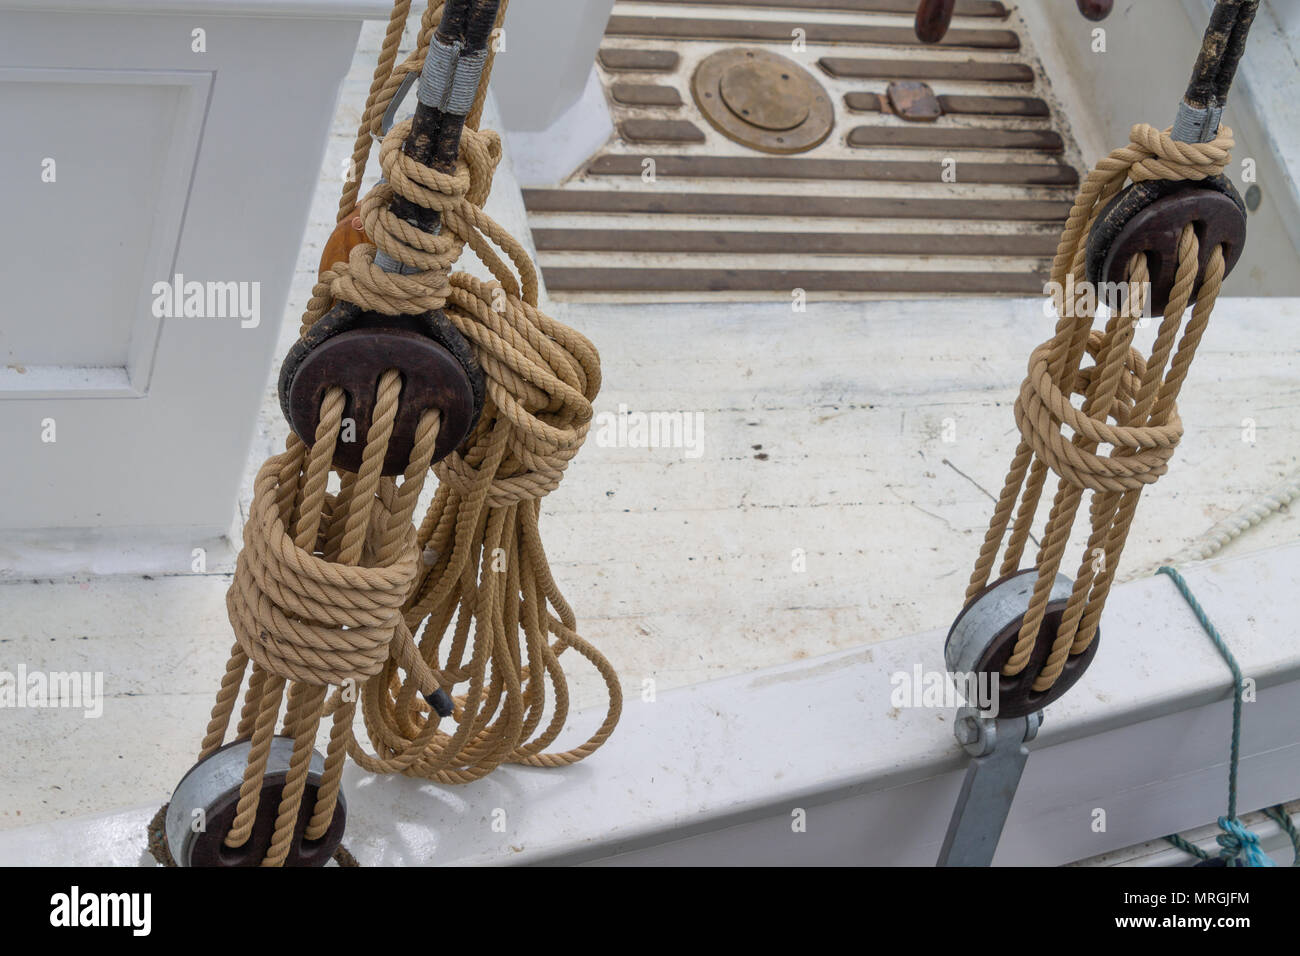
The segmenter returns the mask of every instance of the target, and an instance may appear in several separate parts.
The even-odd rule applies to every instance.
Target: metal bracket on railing
[[[988,718],[972,707],[963,707],[958,712],[954,733],[958,740],[972,757],[943,843],[938,862],[940,866],[989,866],[992,860],[1029,754],[1025,744],[1035,737],[1043,718],[1042,711],[1011,718]]]

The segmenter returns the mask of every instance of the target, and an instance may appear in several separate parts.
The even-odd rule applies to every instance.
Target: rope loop
[[[1173,140],[1171,133],[1172,127],[1160,130],[1148,124],[1140,123],[1131,127],[1129,151],[1140,153],[1129,162],[1128,175],[1134,182],[1150,180],[1199,180],[1222,173],[1229,162],[1234,142],[1232,129],[1221,125],[1214,141],[1204,143],[1190,143]],[[1125,151],[1117,149],[1112,158]]]
[[[338,685],[349,679],[360,681],[381,671],[402,620],[402,606],[419,566],[414,527],[406,525],[399,550],[384,564],[374,558],[392,516],[381,500],[374,501],[362,557],[371,564],[351,566],[330,561],[295,545],[286,524],[293,497],[278,495],[282,474],[303,453],[300,446],[268,459],[259,472],[254,499],[232,585],[227,594],[227,607],[237,641],[249,658],[273,675],[313,685]],[[324,551],[324,536],[338,503],[335,495],[326,495],[318,549]]]
[[[1175,410],[1167,422],[1157,425],[1138,426],[1125,424],[1133,409],[1147,367],[1145,359],[1136,349],[1130,348],[1121,372],[1113,403],[1100,414],[1090,414],[1075,407],[1050,369],[1051,342],[1039,346],[1031,355],[1028,374],[1014,407],[1016,422],[1026,443],[1045,464],[1073,486],[1100,491],[1120,491],[1137,489],[1156,481],[1165,471],[1183,432],[1181,420]],[[1096,374],[1096,365],[1078,371],[1072,393],[1085,396]],[[1089,338],[1088,353],[1096,359],[1103,345],[1102,333],[1094,331]],[[1094,451],[1099,446],[1112,446],[1112,453],[1103,456]],[[1074,437],[1066,437],[1062,429],[1069,427]]]
[[[585,440],[593,418],[592,404],[600,385],[599,355],[593,344],[582,335],[547,316],[531,304],[509,293],[500,282],[483,282],[465,273],[451,276],[452,289],[447,314],[455,326],[470,341],[487,378],[488,404],[476,433],[463,449],[435,464],[435,474],[465,498],[484,483],[483,471],[491,472],[487,503],[496,508],[542,497],[554,490]],[[480,444],[480,439],[497,429],[503,430],[505,450],[498,465],[490,457],[474,462],[466,454]]]
[[[379,162],[385,178],[368,191],[356,207],[370,241],[354,247],[346,263],[337,263],[320,275],[303,321],[303,330],[311,326],[337,300],[349,302],[364,309],[386,315],[420,314],[444,308],[450,293],[449,270],[459,258],[466,243],[478,244],[479,206],[485,201],[502,154],[500,138],[495,132],[465,128],[460,139],[460,157],[453,172],[446,172],[422,165],[401,150],[413,122],[409,119],[393,126],[381,144]],[[398,196],[418,206],[439,212],[444,226],[438,233],[424,233],[390,211],[389,204]],[[411,271],[405,274],[387,272],[373,262],[379,249]]]

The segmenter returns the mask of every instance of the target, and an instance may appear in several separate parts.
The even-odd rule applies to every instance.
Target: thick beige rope
[[[1131,348],[1136,323],[1143,313],[1142,290],[1149,274],[1144,254],[1127,265],[1131,293],[1103,331],[1093,330],[1093,308],[1077,309],[1067,290],[1085,287],[1086,239],[1102,208],[1131,180],[1199,180],[1224,171],[1234,142],[1230,128],[1221,127],[1213,143],[1185,144],[1144,123],[1131,129],[1131,142],[1100,161],[1084,182],[1068,218],[1054,262],[1052,277],[1058,321],[1054,337],[1035,350],[1014,411],[1021,438],[967,590],[967,602],[988,585],[995,559],[1007,539],[1000,575],[1017,571],[1049,470],[1058,475],[1058,487],[1038,554],[1035,588],[1014,649],[1002,672],[1008,678],[1023,671],[1038,637],[1054,581],[1085,491],[1092,491],[1089,541],[1050,654],[1032,687],[1039,692],[1054,686],[1070,655],[1083,652],[1093,639],[1142,489],[1163,475],[1183,432],[1175,402],[1220,290],[1224,271],[1222,249],[1213,250],[1190,320],[1183,329],[1183,317],[1193,296],[1199,251],[1194,230],[1187,226],[1180,237],[1175,283],[1149,358]],[[1084,398],[1080,409],[1070,402],[1075,394]],[[1089,367],[1081,364],[1086,354],[1094,360]]]
[[[330,739],[306,839],[320,838],[332,820],[346,753],[371,772],[403,772],[453,784],[477,779],[506,761],[557,767],[587,757],[610,735],[621,711],[621,689],[612,666],[577,631],[576,619],[550,573],[538,530],[539,499],[555,488],[585,439],[600,378],[598,355],[589,340],[539,312],[537,272],[522,246],[482,211],[502,149],[495,133],[477,130],[491,57],[453,170],[449,174],[418,165],[401,151],[410,121],[390,129],[379,149],[384,179],[357,204],[359,174],[344,184],[339,220],[358,212],[371,241],[323,271],[303,315],[304,332],[339,299],[384,314],[416,314],[441,308],[471,344],[487,378],[487,399],[478,427],[463,447],[436,467],[441,485],[418,535],[411,523],[437,439],[438,416],[427,412],[401,483],[380,475],[397,408],[401,377],[393,370],[382,379],[358,474],[341,473],[338,493],[326,493],[343,410],[341,389],[326,395],[312,446],[291,435],[284,453],[267,460],[260,473],[228,604],[236,638],[199,757],[207,757],[222,745],[246,674],[250,673],[234,738],[253,741],[233,825],[224,842],[241,847],[252,834],[275,725],[289,688],[282,731],[295,742],[265,865],[281,865],[288,855],[320,719],[332,714]],[[396,55],[409,13],[410,0],[397,0],[387,31],[353,154],[354,170],[363,169],[379,124],[406,72],[420,69],[443,5],[431,4],[422,18],[416,49],[399,65]],[[570,647],[592,663],[605,680],[610,703],[603,722],[583,744],[560,753],[547,753],[568,720],[569,694],[559,655]],[[438,235],[423,234],[387,211],[394,194],[441,213],[443,226]],[[454,697],[454,732],[445,731],[422,697],[459,684],[468,686]],[[467,243],[497,280],[487,283],[449,271]],[[388,274],[374,265],[376,247],[415,270],[407,275]],[[358,699],[375,754],[366,753],[351,730]]]

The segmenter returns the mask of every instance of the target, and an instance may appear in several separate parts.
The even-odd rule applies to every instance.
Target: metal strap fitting
[[[381,125],[379,139],[383,138],[395,124],[398,113],[402,103],[419,78],[418,74],[413,71],[405,74],[399,87],[392,98],[382,120]]]
[[[435,34],[421,72],[417,96],[420,102],[443,112],[463,116],[470,112],[477,94],[488,51],[484,49],[467,55],[460,40],[450,44],[441,42]]]
[[[990,866],[1029,755],[1026,744],[1036,736],[1043,719],[1042,711],[1015,718],[986,718],[973,708],[965,707],[958,711],[954,734],[971,757],[937,862],[941,866]]]

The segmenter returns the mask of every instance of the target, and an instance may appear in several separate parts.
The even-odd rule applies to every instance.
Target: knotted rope
[[[327,493],[346,398],[340,388],[326,394],[311,447],[295,437],[259,470],[245,540],[227,602],[236,637],[199,758],[220,748],[244,687],[235,738],[253,740],[228,847],[242,846],[251,835],[276,722],[288,688],[282,732],[295,742],[266,865],[280,865],[288,855],[320,720],[333,717],[325,764],[305,838],[320,838],[333,817],[346,753],[372,772],[398,772],[452,784],[477,779],[506,761],[551,767],[572,763],[592,753],[611,734],[621,711],[621,689],[612,666],[577,631],[576,618],[551,575],[538,528],[540,498],[555,488],[586,437],[600,380],[599,354],[587,339],[539,311],[537,273],[523,246],[482,211],[502,149],[497,134],[477,129],[491,57],[462,137],[459,162],[450,173],[422,166],[401,152],[411,122],[397,123],[382,140],[379,159],[384,178],[357,203],[359,174],[345,184],[338,221],[359,214],[368,240],[322,271],[303,315],[303,333],[339,300],[385,315],[417,314],[440,308],[471,345],[488,381],[485,406],[473,435],[434,469],[441,484],[417,535],[411,521],[432,461],[440,421],[436,412],[425,413],[402,481],[381,476],[402,385],[395,369],[382,377],[358,473],[338,473],[339,491]],[[353,153],[354,170],[364,169],[372,138],[405,73],[420,69],[443,5],[428,5],[415,50],[401,65],[395,63],[411,0],[397,0]],[[568,720],[569,694],[559,655],[569,647],[592,663],[605,681],[610,702],[602,723],[583,744],[563,752],[547,753]],[[438,234],[423,233],[388,211],[395,195],[442,215]],[[491,272],[494,282],[448,273],[467,244]],[[447,697],[455,730],[443,731],[437,695],[461,683],[465,691]],[[374,754],[366,752],[352,732],[358,698]],[[409,268],[408,274],[389,273],[375,265],[376,248]]]
[[[1212,143],[1184,143],[1146,124],[1137,124],[1130,131],[1130,143],[1101,160],[1084,181],[1066,223],[1053,264],[1051,287],[1058,320],[1054,336],[1034,351],[1014,410],[1021,437],[972,575],[965,599],[970,602],[987,584],[1006,538],[1000,576],[1017,571],[1035,518],[1049,470],[1058,475],[1058,486],[1038,555],[1036,585],[1012,653],[1001,672],[1010,678],[1027,667],[1084,491],[1091,490],[1090,537],[1051,651],[1032,688],[1037,692],[1052,688],[1071,654],[1081,653],[1092,642],[1142,489],[1162,476],[1183,432],[1176,400],[1220,290],[1225,270],[1222,247],[1212,250],[1190,319],[1184,327],[1182,317],[1193,297],[1199,259],[1198,240],[1190,224],[1180,233],[1175,281],[1149,358],[1131,347],[1137,321],[1143,316],[1148,269],[1145,253],[1127,263],[1128,296],[1101,330],[1094,330],[1095,300],[1086,295],[1079,306],[1072,290],[1086,288],[1085,259],[1087,238],[1102,209],[1131,180],[1200,180],[1221,173],[1229,162],[1233,141],[1231,129],[1222,126]],[[1081,408],[1072,405],[1072,396],[1082,396]],[[1081,365],[1086,354],[1093,364]]]

